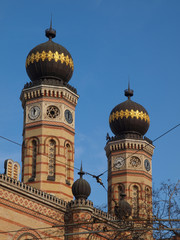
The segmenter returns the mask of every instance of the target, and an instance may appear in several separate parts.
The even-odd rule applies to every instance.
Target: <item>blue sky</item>
[[[180,123],[180,102],[179,98],[180,84],[180,0],[174,0],[114,0],[110,1],[104,0],[54,0],[50,1],[44,0],[19,1],[1,0],[0,5],[0,28],[1,34],[0,81],[1,85],[0,104],[0,135],[21,143],[22,137],[23,113],[19,97],[24,84],[29,81],[25,68],[25,62],[28,52],[37,45],[46,41],[44,30],[49,27],[51,12],[53,16],[53,27],[57,30],[57,35],[54,41],[66,47],[73,57],[75,67],[73,76],[69,83],[76,87],[80,96],[76,111],[75,166],[79,167],[82,160],[84,170],[97,175],[107,169],[107,162],[104,149],[106,133],[112,134],[110,130],[108,121],[110,112],[116,105],[125,100],[124,91],[127,87],[129,77],[134,94],[133,100],[143,105],[149,113],[151,122],[149,130],[146,135],[150,139],[154,139],[174,126]],[[153,182],[155,186],[161,182],[170,179],[175,182],[179,179],[180,159],[179,154],[180,142],[180,127],[155,142],[155,150],[153,158]],[[3,163],[5,159],[10,158],[16,161],[21,162],[21,148],[13,144],[0,139],[0,172],[4,171]],[[91,185],[92,191],[90,198],[96,206],[107,202],[107,195],[104,189],[100,186],[90,176],[85,176]],[[102,178],[105,186],[108,182],[106,173]]]

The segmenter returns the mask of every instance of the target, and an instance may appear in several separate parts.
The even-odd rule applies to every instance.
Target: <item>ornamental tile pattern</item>
[[[150,123],[150,119],[148,114],[147,113],[143,113],[143,111],[141,111],[141,112],[137,110],[135,111],[132,109],[129,111],[127,108],[124,112],[123,110],[114,112],[110,115],[109,121],[110,123],[115,120],[118,120],[119,118],[121,119],[131,117],[129,118],[134,118],[143,120],[147,122],[148,124]]]
[[[56,62],[61,61],[61,64],[65,63],[67,67],[68,65],[73,71],[74,67],[74,66],[72,58],[70,58],[67,54],[65,57],[64,53],[59,54],[57,51],[53,53],[52,51],[48,51],[48,52],[43,51],[40,53],[41,52],[36,52],[35,54],[33,53],[27,57],[26,62],[26,67],[35,62],[44,61],[47,59],[49,61],[55,60],[54,61]]]
[[[64,222],[64,214],[61,214],[57,211],[53,210],[38,203],[34,202],[30,200],[19,196],[13,193],[11,193],[2,189],[0,189],[0,198],[7,200],[10,203],[14,203],[18,205],[33,211],[42,215],[47,216],[58,221]]]

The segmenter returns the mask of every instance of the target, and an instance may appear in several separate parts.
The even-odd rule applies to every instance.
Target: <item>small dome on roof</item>
[[[82,170],[82,166],[81,164],[81,168],[79,173],[78,173],[80,176],[80,178],[73,183],[72,188],[72,192],[75,197],[75,199],[87,199],[91,192],[91,188],[88,182],[84,179],[83,178],[82,176],[85,174]]]

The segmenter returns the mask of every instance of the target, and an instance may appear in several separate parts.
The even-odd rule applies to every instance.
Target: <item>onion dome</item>
[[[88,182],[84,179],[81,177],[85,174],[82,170],[82,165],[81,163],[81,168],[79,173],[78,173],[80,176],[80,178],[73,183],[72,188],[72,192],[75,197],[75,199],[87,199],[91,192],[91,188]]]
[[[130,99],[133,95],[133,89],[132,91],[128,85],[128,90],[125,90],[125,94],[128,98],[129,99],[124,102],[123,102],[118,105],[111,111],[109,119],[109,122],[111,130],[115,135],[115,136],[119,136],[128,133],[136,134],[140,135],[144,135],[147,131],[149,127],[150,123],[150,119],[148,113],[145,108],[141,105],[135,102]]]
[[[118,206],[115,206],[114,211],[115,211],[115,215],[120,219],[125,219],[131,216],[132,210],[132,208],[130,204],[126,201],[123,199],[127,196],[126,195],[125,193],[122,193],[120,194],[121,198],[119,202]]]
[[[56,36],[56,32],[52,27],[52,22],[51,20],[50,28],[45,31],[45,35],[50,39],[48,41],[37,46],[30,51],[26,59],[26,70],[28,75],[32,82],[36,82],[40,79],[56,79],[64,83],[67,83],[70,79],[73,73],[73,71],[74,67],[72,58],[70,54],[67,50],[67,49],[62,46],[61,45],[54,42],[51,40]]]

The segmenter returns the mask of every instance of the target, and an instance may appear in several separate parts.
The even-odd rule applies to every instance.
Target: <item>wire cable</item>
[[[34,150],[30,147],[23,146],[23,147],[21,146],[23,145],[19,143],[8,138],[1,136],[0,137],[0,138],[7,141],[17,145],[21,147],[25,149],[27,149],[31,151],[32,151]],[[63,164],[69,167],[73,167],[72,166],[66,163],[59,160],[57,160],[55,161]],[[41,155],[48,158],[49,156],[45,154],[41,153]],[[74,166],[73,168],[79,171],[80,171],[80,169]]]
[[[97,183],[98,183],[103,186],[103,187],[107,192],[107,190],[104,185],[101,178],[100,177],[106,173],[107,171],[108,173],[108,169],[106,170],[100,174],[99,175],[95,175],[88,172],[85,172],[85,174],[92,176],[94,178],[96,178]],[[180,123],[176,125],[175,126],[168,130],[164,133],[159,136],[152,141],[152,143],[153,143],[166,135],[175,129],[180,126]],[[1,138],[14,144],[18,145],[19,146],[23,146],[17,142],[3,136],[0,136],[0,138]],[[132,154],[125,158],[124,160],[126,160],[131,157],[135,154],[142,150],[143,149],[139,149]],[[71,167],[73,166],[70,166],[70,165],[58,160],[55,161],[62,163],[67,166],[70,167]],[[148,147],[146,146],[151,145],[151,143],[147,143],[143,148]],[[80,171],[80,169],[76,167],[73,167],[76,170]],[[30,148],[25,147],[23,148],[30,149],[32,152],[32,149]],[[45,155],[43,156],[48,157],[47,155],[43,154],[41,155]],[[110,170],[114,168],[114,165],[111,169]]]

